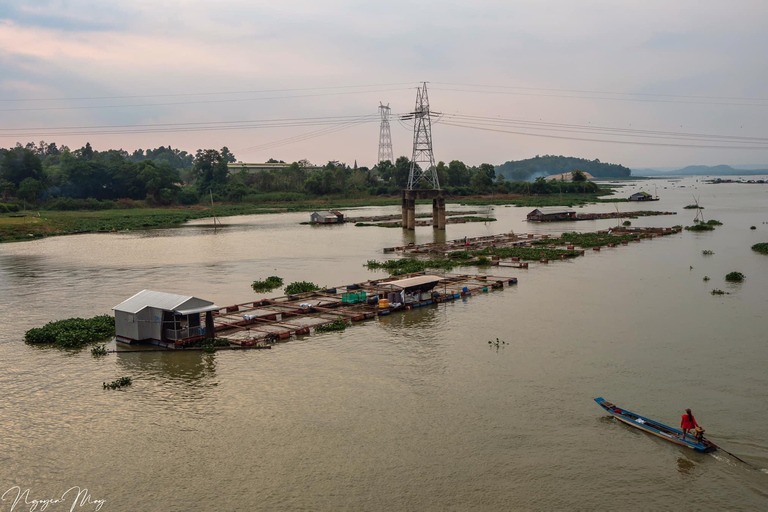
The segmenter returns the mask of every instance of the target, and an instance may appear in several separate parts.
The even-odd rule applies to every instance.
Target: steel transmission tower
[[[426,180],[432,189],[440,189],[433,152],[432,141],[430,110],[426,82],[424,82],[423,87],[418,89],[415,109],[413,113],[414,123],[413,151],[408,181],[407,190],[413,190],[419,183],[422,178]]]
[[[385,107],[380,101],[379,112],[381,117],[380,134],[378,152],[378,158],[377,163],[387,160],[394,164],[394,158],[393,153],[389,117],[390,119],[391,110],[388,103]]]

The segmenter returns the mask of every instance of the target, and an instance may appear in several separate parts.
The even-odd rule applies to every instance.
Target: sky
[[[768,69],[764,53],[768,45],[768,2],[747,0],[514,0],[357,2],[345,0],[264,2],[256,0],[123,0],[116,2],[81,0],[1,0],[0,5],[0,147],[43,140],[78,148],[88,142],[97,150],[120,148],[130,151],[169,145],[188,151],[226,146],[244,162],[306,159],[318,165],[333,160],[370,166],[376,163],[380,126],[378,103],[390,104],[394,155],[412,155],[412,121],[399,119],[414,109],[417,86],[426,81],[432,113],[435,160],[496,164],[546,154],[575,156],[639,168],[699,164],[768,165]]]

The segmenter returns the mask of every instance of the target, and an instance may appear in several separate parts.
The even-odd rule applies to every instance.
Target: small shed
[[[392,304],[401,303],[406,304],[422,300],[426,300],[432,294],[428,293],[444,278],[432,275],[424,275],[381,283],[380,282],[379,287],[386,292],[386,297]]]
[[[562,207],[541,207],[534,210],[527,215],[527,220],[532,221],[551,221],[572,220],[576,220],[576,211],[570,208]]]
[[[648,201],[653,200],[653,196],[650,194],[646,192],[642,191],[640,191],[629,196],[628,201]]]
[[[316,224],[331,224],[336,223],[343,222],[343,215],[338,212],[313,212],[311,215],[311,223]]]
[[[117,341],[127,343],[148,342],[172,348],[184,345],[196,340],[213,336],[214,330],[212,312],[221,309],[212,302],[192,296],[185,296],[149,290],[143,290],[114,307],[116,336]]]

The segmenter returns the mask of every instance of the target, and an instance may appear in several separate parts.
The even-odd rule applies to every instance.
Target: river
[[[200,296],[223,305],[279,294],[253,294],[249,282],[273,275],[331,286],[374,278],[363,265],[368,259],[384,259],[383,247],[506,232],[558,233],[564,230],[591,231],[616,225],[616,219],[570,223],[526,223],[529,207],[466,207],[496,216],[497,222],[448,225],[445,235],[422,226],[413,233],[377,227],[299,225],[309,213],[288,213],[224,218],[224,228],[214,235],[210,219],[171,229],[71,236],[0,245],[0,432],[0,493],[17,484],[39,500],[54,497],[73,486],[88,488],[94,498],[107,500],[102,510],[530,510],[619,508],[768,510],[768,258],[749,249],[756,242],[768,242],[768,185],[706,184],[699,178],[629,182],[619,194],[657,188],[660,202],[618,205],[619,210],[658,209],[679,214],[631,220],[634,226],[690,225],[696,212],[682,208],[699,196],[705,218],[724,222],[714,232],[677,234],[524,269],[493,269],[490,273],[519,277],[518,286],[370,321],[341,332],[313,335],[259,351],[118,353],[95,359],[88,350],[74,353],[28,346],[22,341],[25,330],[55,319],[109,313],[112,307],[143,288]],[[691,408],[711,439],[760,469],[754,470],[722,453],[698,454],[631,429],[607,417],[592,399],[598,395],[636,412],[676,426],[685,407]],[[119,391],[103,390],[100,383],[131,375],[134,385]],[[352,209],[355,214],[399,213],[399,207]],[[726,284],[724,275],[735,269],[748,276],[743,284]],[[614,211],[614,205],[601,203],[577,211]],[[507,343],[497,348],[487,342],[498,337]],[[711,296],[712,288],[724,289],[729,295]],[[47,510],[69,510],[59,503]]]

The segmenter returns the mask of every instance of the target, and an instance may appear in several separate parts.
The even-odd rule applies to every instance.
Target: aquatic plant
[[[107,355],[106,345],[101,344],[103,345],[98,345],[94,347],[92,347],[91,352],[91,354],[95,357],[100,357],[106,355]]]
[[[750,248],[755,251],[762,254],[768,255],[768,243],[759,243],[754,245]]]
[[[723,223],[717,220],[712,219],[705,222],[702,222],[703,225],[716,226],[723,225]]]
[[[200,347],[206,352],[214,352],[216,347],[220,347],[229,346],[230,342],[226,338],[217,337],[213,338],[206,338],[197,340],[193,342],[191,346],[196,347]]]
[[[622,223],[623,226],[631,226],[632,224],[631,222],[627,220]]]
[[[729,282],[740,282],[744,281],[746,276],[742,273],[737,271],[734,271],[729,273],[725,276],[725,280]]]
[[[707,276],[704,276],[703,281],[705,281],[705,282],[710,280],[711,279]]]
[[[25,334],[25,342],[31,344],[44,344],[51,345],[61,348],[81,348],[89,344],[109,338],[115,334],[114,319],[109,315],[101,315],[89,319],[75,318],[51,322],[40,328],[29,329]]]
[[[318,325],[315,329],[315,333],[325,332],[340,331],[344,331],[349,325],[346,319],[339,317],[332,322],[328,324],[322,325]]]
[[[321,287],[311,282],[301,281],[291,283],[285,287],[285,291],[286,295],[292,295],[309,292],[318,291]]]
[[[688,205],[683,208],[685,209],[704,209],[704,207],[694,204],[692,205]]]
[[[756,226],[752,225],[750,228],[750,230],[755,230],[757,229]]]
[[[567,232],[562,234],[559,244],[564,244],[573,245],[581,247],[598,247],[605,246],[610,243],[620,243],[624,241],[631,241],[637,238],[638,234],[613,234],[609,235],[606,233],[587,233]]]
[[[713,289],[711,292],[712,295],[721,295],[728,294],[730,293],[719,289]]]
[[[269,292],[283,285],[283,278],[276,276],[269,276],[268,278],[262,281],[254,281],[251,286],[255,293],[265,292]]]
[[[709,255],[714,255],[714,252],[710,250],[703,250],[702,253],[702,255],[708,256]]]
[[[132,377],[122,377],[119,379],[115,380],[110,383],[103,382],[103,389],[113,389],[111,390],[122,388],[120,387],[128,386],[132,384]]]
[[[497,347],[508,344],[505,341],[501,340],[498,338],[496,338],[495,341],[491,340],[490,339],[487,343],[490,345],[494,345]]]
[[[713,231],[715,228],[708,224],[698,223],[699,224],[695,224],[692,226],[687,226],[686,225],[685,230],[690,231],[700,232],[707,231]]]

